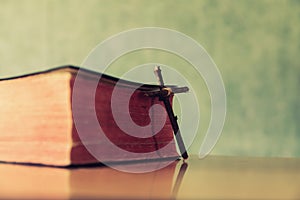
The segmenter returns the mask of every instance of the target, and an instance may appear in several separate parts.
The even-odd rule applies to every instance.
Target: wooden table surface
[[[255,158],[211,156],[201,160],[196,157],[192,157],[188,160],[187,165],[182,166],[182,161],[176,161],[167,167],[157,171],[143,174],[137,174],[121,172],[107,167],[85,167],[68,169],[40,166],[35,166],[1,163],[0,166],[0,199],[48,199],[300,199],[300,158]]]

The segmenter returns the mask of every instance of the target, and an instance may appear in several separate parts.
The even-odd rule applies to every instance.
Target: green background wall
[[[0,0],[0,78],[7,77],[67,64],[80,65],[87,55],[98,43],[115,34],[129,29],[148,26],[158,26],[177,30],[188,35],[196,40],[206,49],[217,65],[223,77],[227,94],[227,117],[221,138],[213,152],[215,154],[253,156],[300,156],[300,94],[299,90],[300,82],[300,1],[257,0],[189,1],[162,1],[158,0],[148,1],[127,0],[123,1],[95,0]],[[114,66],[137,64],[145,61],[150,62],[159,56],[163,60],[171,63],[178,60],[169,55],[159,55],[155,52],[135,52],[115,63]],[[199,135],[203,135],[207,127],[210,107],[208,98],[206,93],[202,111],[204,116],[200,126]],[[193,153],[197,153],[199,148],[201,136],[199,136],[189,150]],[[199,85],[199,90],[206,87]]]

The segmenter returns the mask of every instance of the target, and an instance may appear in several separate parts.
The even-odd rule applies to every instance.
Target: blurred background
[[[150,1],[144,0],[40,0],[0,0],[0,78],[23,74],[68,64],[80,65],[92,49],[103,40],[122,31],[134,28],[154,26],[177,30],[193,38],[205,48],[218,67],[223,78],[227,95],[227,116],[223,132],[220,139],[212,153],[220,155],[289,157],[300,157],[300,57],[300,0],[225,0],[221,1],[211,0],[204,1],[154,0]],[[193,78],[192,72],[185,72],[188,63],[174,55],[164,52],[147,50],[134,52],[122,57],[113,63],[109,71],[111,75],[119,76],[127,70],[140,64],[151,62],[166,63],[185,73],[189,78]],[[204,91],[197,95],[201,109],[201,119],[197,137],[189,149],[190,153],[197,154],[203,137],[207,129],[210,117],[210,100],[203,80],[194,90]]]

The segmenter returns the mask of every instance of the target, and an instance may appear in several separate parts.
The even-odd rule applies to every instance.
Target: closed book
[[[166,113],[160,109],[151,109],[155,107],[164,105],[157,96],[148,96],[147,93],[159,90],[159,86],[143,84],[122,80],[111,76],[72,66],[65,66],[44,71],[0,80],[0,161],[9,162],[43,164],[47,165],[62,166],[103,162],[119,162],[178,157],[173,135],[172,127]]]

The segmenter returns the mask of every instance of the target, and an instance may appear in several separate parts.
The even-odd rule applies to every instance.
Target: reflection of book
[[[159,86],[149,85],[141,85],[132,95],[128,105],[123,105],[127,101],[120,101],[118,107],[129,106],[130,117],[138,126],[145,126],[149,124],[152,117],[152,129],[154,130],[158,124],[165,121],[160,131],[156,134],[152,132],[150,136],[144,138],[131,136],[119,128],[114,118],[111,107],[111,97],[114,89],[118,88],[120,92],[119,98],[130,93],[133,87],[137,87],[137,83],[121,80],[103,74],[98,83],[99,74],[86,70],[77,77],[78,67],[64,67],[14,78],[5,79],[0,81],[1,108],[0,119],[0,160],[11,162],[37,163],[62,166],[73,164],[84,164],[98,162],[87,150],[83,144],[101,153],[103,161],[116,161],[148,159],[153,159],[163,157],[178,157],[173,139],[172,129],[169,120],[163,113],[152,110],[149,114],[149,108],[155,104],[163,105],[157,97],[146,96],[144,92],[159,90]],[[77,83],[76,98],[76,109],[77,123],[85,127],[78,132],[74,122],[74,106],[71,102],[75,78]],[[100,134],[91,124],[95,116],[105,134]],[[90,94],[94,94],[94,106],[85,101]],[[108,138],[111,143],[118,147],[114,149],[104,142],[103,138]],[[126,153],[120,153],[117,148],[134,153],[134,156],[128,157]],[[125,117],[120,112],[121,121],[127,122]],[[93,92],[93,85],[96,85],[96,92]],[[145,134],[141,129],[141,135]],[[127,128],[131,128],[129,123]],[[151,154],[143,154],[151,152]]]
[[[84,167],[71,169],[20,165],[4,164],[0,164],[0,199],[169,199],[172,195],[172,188],[176,165],[180,162],[174,162],[162,169],[152,172],[140,174],[128,173],[122,172],[106,167]],[[143,165],[159,165],[163,162],[150,162],[131,165],[131,167],[135,167],[139,168]]]
[[[25,165],[0,164],[0,199],[86,199],[176,199],[180,200],[209,199],[255,199],[259,200],[264,199],[300,199],[300,158],[254,158],[244,157],[210,156],[201,160],[195,156],[191,156],[188,160],[188,167],[179,161],[175,161],[170,165],[162,169],[148,173],[139,174],[122,172],[106,167],[93,167],[73,168],[69,169],[63,168],[29,166]],[[140,163],[129,166],[135,166],[137,170],[146,165],[154,165],[157,167],[165,164],[162,162],[154,162]]]

